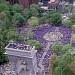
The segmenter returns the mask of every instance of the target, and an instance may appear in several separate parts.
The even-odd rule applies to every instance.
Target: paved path
[[[41,72],[44,70],[44,66],[42,64],[44,58],[47,53],[47,52],[49,49],[50,45],[52,45],[51,41],[50,43],[49,41],[46,48],[45,47],[45,52],[43,54],[42,58],[40,60],[39,65],[41,69],[40,68]]]

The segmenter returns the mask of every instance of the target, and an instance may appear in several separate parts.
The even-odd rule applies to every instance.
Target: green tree
[[[62,72],[64,72],[67,68],[68,70],[68,65],[70,64],[73,59],[73,56],[68,52],[63,55],[62,56],[60,59],[59,64],[58,62],[58,67],[61,67]]]
[[[60,67],[56,67],[54,73],[54,75],[62,75],[62,71]]]
[[[71,21],[73,26],[75,23],[75,11],[73,11],[71,16],[69,18]]]
[[[25,18],[27,19],[31,16],[30,11],[30,9],[26,8],[25,8],[22,13]]]
[[[0,3],[5,3],[7,1],[3,0],[0,0]]]
[[[3,39],[4,41],[3,37],[3,33],[1,27],[0,29],[0,50],[2,50],[4,46],[5,45]]]
[[[38,18],[33,16],[34,17],[31,17],[28,21],[30,27],[33,28],[37,27],[39,24],[39,19]]]
[[[75,25],[74,26],[73,24],[72,29],[75,33]]]
[[[18,25],[23,25],[23,24],[26,20],[23,15],[22,15],[19,13],[15,13],[13,17],[13,23],[14,23]]]
[[[34,16],[41,17],[43,12],[46,11],[44,9],[40,7],[41,6],[37,4],[34,4],[30,5],[30,8],[32,16]]]
[[[4,46],[6,45],[7,41],[6,36],[7,30],[5,28],[1,26],[0,29],[0,50],[4,50]]]
[[[58,42],[54,44],[54,46],[53,44],[51,48],[53,52],[57,54],[58,55],[60,55],[61,54],[62,44]]]
[[[36,18],[39,14],[36,8],[30,8],[30,12],[31,16],[36,16]]]
[[[3,11],[3,13],[5,13],[7,17],[8,17],[10,21],[12,20],[12,16],[10,11]]]
[[[12,7],[12,12],[14,13],[18,12],[16,13],[22,13],[23,9],[22,5],[16,4],[15,3]]]
[[[0,51],[0,65],[8,62],[8,59],[6,55],[4,54],[2,54],[4,53]]]
[[[72,23],[70,19],[66,19],[68,20],[64,20],[62,23],[63,25],[67,27],[71,27],[72,25]]]
[[[5,3],[1,3],[0,6],[0,12],[4,11],[9,10],[9,6]]]
[[[72,4],[69,4],[65,7],[65,11],[66,13],[70,12],[71,13],[73,8]]]
[[[53,11],[49,12],[49,14],[47,15],[47,19],[49,19],[51,24],[58,26],[60,25],[62,21],[60,13]]]
[[[33,33],[31,29],[29,30],[28,31],[26,35],[27,38],[32,38],[33,37]]]
[[[6,13],[2,12],[0,14],[0,20],[4,20],[6,17],[7,19],[7,17]]]
[[[35,40],[29,40],[25,43],[32,46],[35,46],[35,49],[40,50],[42,47],[40,43],[41,42],[39,42]]]
[[[58,56],[57,61],[54,61],[53,64],[53,75],[74,75],[73,71],[74,73],[74,69],[71,67],[75,66],[72,64],[75,64],[71,62],[74,62],[75,58],[74,57],[71,53],[71,50],[73,53],[74,50],[70,44],[66,44],[68,45],[65,45],[62,47],[61,48],[62,55]],[[53,60],[57,59],[55,58],[54,56]]]
[[[7,30],[11,28],[12,29],[13,28],[11,23],[9,19],[8,18],[4,18],[3,23],[4,21],[4,26]]]
[[[65,46],[64,44],[61,50],[62,54],[64,54],[69,51],[73,49],[73,48],[70,44],[66,44]]]
[[[32,8],[34,8],[38,9],[39,7],[39,5],[37,4],[33,4],[29,6]]]
[[[19,34],[19,32],[18,34],[15,30],[11,29],[13,30],[9,30],[6,35],[8,41],[12,40],[17,41],[21,40],[22,39]]]
[[[46,17],[44,16],[39,18],[39,22],[40,24],[44,24],[46,21]]]

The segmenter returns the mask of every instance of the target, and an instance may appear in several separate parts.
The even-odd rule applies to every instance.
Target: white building
[[[7,54],[11,65],[12,67],[13,72],[14,71],[16,75],[36,75],[38,71],[37,66],[36,54],[37,50],[36,52],[34,45],[33,47],[28,45],[23,44],[19,44],[18,42],[18,44],[14,43],[10,43],[5,47],[6,50],[5,54]]]

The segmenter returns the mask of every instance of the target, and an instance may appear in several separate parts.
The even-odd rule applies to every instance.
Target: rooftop
[[[8,47],[9,49],[12,48],[15,50],[17,50],[18,48],[18,50],[31,51],[33,47],[34,46],[27,45],[23,43],[10,43],[6,46],[6,50]]]
[[[56,1],[57,0],[51,0],[47,3],[52,3]]]
[[[23,57],[29,58],[33,58],[37,51],[36,49],[35,51],[35,46],[32,46],[21,43],[10,43],[5,47],[6,51],[5,54],[10,55]]]

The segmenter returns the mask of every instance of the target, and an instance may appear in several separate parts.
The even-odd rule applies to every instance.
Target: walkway
[[[54,44],[52,42],[48,42],[47,46],[44,53],[43,54],[42,58],[40,60],[39,65],[41,69],[40,68],[41,73],[44,69],[44,66],[42,64],[44,58],[47,53],[47,52],[49,49],[50,45]]]

